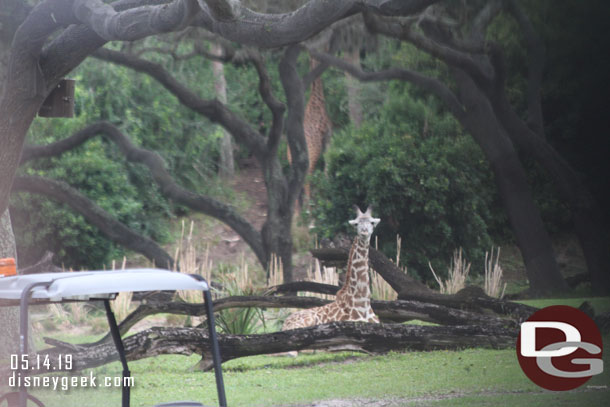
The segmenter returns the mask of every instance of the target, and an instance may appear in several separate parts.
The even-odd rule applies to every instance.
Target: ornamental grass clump
[[[486,252],[485,259],[485,276],[484,289],[486,294],[491,297],[503,299],[506,288],[506,282],[502,287],[502,282],[503,270],[499,263],[500,249],[498,246],[494,261],[494,249],[492,246],[491,253]],[[499,290],[501,286],[503,290]]]
[[[429,267],[440,287],[440,292],[443,294],[454,294],[463,289],[471,267],[471,263],[466,263],[466,261],[463,257],[463,251],[462,248],[454,251],[453,258],[448,270],[448,277],[445,281],[441,280],[432,267],[433,266],[429,263]]]

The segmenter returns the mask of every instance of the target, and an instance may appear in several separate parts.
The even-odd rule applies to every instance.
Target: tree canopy
[[[379,94],[396,88],[391,107],[365,110],[363,128],[338,130],[337,142],[356,148],[362,139],[397,152],[398,162],[380,150],[362,150],[361,157],[342,155],[333,145],[328,157],[332,171],[348,171],[346,164],[361,161],[357,169],[370,179],[376,174],[394,194],[399,185],[407,191],[391,201],[404,201],[413,212],[432,213],[437,229],[427,234],[432,242],[436,232],[458,244],[480,237],[479,246],[488,242],[485,202],[492,194],[476,197],[477,179],[463,177],[450,155],[468,155],[477,166],[483,158],[489,167],[472,171],[488,189],[490,176],[522,254],[534,292],[566,289],[523,162],[528,159],[544,171],[567,210],[583,248],[595,288],[608,287],[606,245],[608,236],[600,221],[603,213],[579,171],[549,141],[543,109],[545,46],[539,21],[549,5],[525,6],[517,1],[474,2],[467,5],[429,0],[312,1],[281,4],[216,0],[120,0],[108,4],[98,0],[49,0],[30,3],[9,1],[11,21],[3,22],[1,34],[7,57],[0,111],[0,213],[6,211],[10,190],[43,193],[71,206],[112,240],[143,253],[161,266],[174,261],[154,242],[163,240],[162,226],[155,222],[176,205],[217,217],[239,233],[265,268],[274,253],[284,262],[286,280],[291,280],[292,218],[308,166],[303,127],[304,109],[308,86],[331,66],[367,83],[394,83],[375,88]],[[214,162],[213,140],[219,135],[198,124],[201,119],[222,126],[243,150],[255,158],[263,170],[269,201],[266,224],[259,231],[205,184],[205,166]],[[85,76],[97,91],[92,101],[81,88],[77,109],[98,109],[91,117],[80,115],[80,122],[60,126],[48,137],[34,125],[36,146],[25,146],[25,138],[44,98],[70,72]],[[354,16],[360,16],[364,29],[383,38],[395,55],[385,59],[366,58],[367,49],[361,47],[362,61],[346,60],[339,44]],[[257,84],[238,90],[238,97],[222,102],[204,84],[213,80],[209,70],[195,68],[211,60],[225,62],[238,87],[244,81]],[[363,192],[344,196],[343,200],[327,203],[335,213],[351,199],[382,201],[389,191],[373,184]],[[78,170],[85,154],[122,156],[113,167],[105,164],[89,173]],[[329,92],[330,112],[346,125],[350,118],[337,93]],[[89,56],[112,64],[112,80],[83,63]],[[400,147],[423,150],[426,155],[418,167],[416,155],[401,156]],[[329,196],[345,186],[339,176],[325,184]],[[322,64],[310,71],[304,66],[305,49]],[[121,81],[140,82],[138,91],[130,94]],[[422,126],[392,128],[394,122],[417,123],[417,115]],[[385,214],[398,224],[401,217],[387,205]],[[480,150],[470,154],[466,137],[471,137]],[[289,166],[283,160],[284,145],[294,158]],[[120,189],[125,193],[120,203],[108,198]],[[427,200],[425,192],[444,194],[443,198]],[[220,44],[221,54],[211,52],[210,43]],[[394,167],[383,173],[383,157]],[[336,73],[328,72],[324,78],[338,82]],[[458,201],[449,213],[447,199]],[[147,207],[134,197],[146,195]],[[61,159],[71,172],[56,166]],[[400,98],[400,92],[408,92],[413,98]],[[16,177],[19,164],[27,168]],[[128,175],[117,175],[122,166]],[[413,143],[408,137],[425,138]]]

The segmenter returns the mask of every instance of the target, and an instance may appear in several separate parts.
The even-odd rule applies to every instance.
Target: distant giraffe
[[[375,226],[379,223],[380,219],[371,217],[371,209],[370,206],[364,214],[357,207],[357,218],[348,222],[357,227],[357,235],[351,247],[348,260],[347,271],[344,285],[338,292],[334,302],[323,306],[299,311],[292,314],[285,320],[282,330],[287,330],[322,324],[334,321],[350,321],[379,322],[378,318],[373,311],[370,305],[370,294],[368,267],[368,255],[371,235]]]
[[[308,152],[309,164],[306,176],[310,176],[313,172],[319,159],[323,152],[325,147],[329,140],[332,130],[332,125],[326,109],[325,97],[323,87],[322,79],[319,77],[312,82],[310,95],[305,109],[303,122],[304,132]],[[304,190],[306,201],[310,198],[311,194],[309,182],[307,179],[304,185]],[[319,63],[310,57],[310,70],[313,70]],[[288,152],[288,161],[291,162],[291,157],[289,149]]]

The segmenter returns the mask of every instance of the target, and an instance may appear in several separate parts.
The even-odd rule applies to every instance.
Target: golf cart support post
[[[0,300],[3,306],[20,305],[20,316],[19,359],[28,353],[28,308],[30,304],[41,304],[83,301],[103,301],[112,337],[123,367],[122,394],[122,407],[130,407],[130,387],[125,385],[125,378],[131,377],[123,344],[115,317],[110,306],[110,300],[114,299],[119,292],[170,290],[202,290],[208,323],[219,405],[223,407],[227,406],[221,366],[221,360],[216,333],[210,288],[207,282],[200,275],[190,275],[158,269],[132,269],[128,270],[49,273],[13,276],[0,278]],[[0,404],[6,399],[10,407],[18,400],[18,407],[26,407],[28,398],[40,407],[44,407],[44,403],[28,393],[23,383],[18,392],[8,393],[0,396]],[[199,402],[181,402],[158,403],[155,407],[203,407]],[[21,371],[17,373],[28,374]]]

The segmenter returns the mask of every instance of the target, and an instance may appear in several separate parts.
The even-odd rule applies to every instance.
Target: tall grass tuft
[[[111,304],[113,311],[118,322],[123,321],[129,314],[131,309],[133,292],[129,291],[130,292],[120,292],[115,299]]]
[[[392,301],[397,300],[398,295],[394,289],[373,269],[368,269],[371,277],[371,294],[372,298],[379,300]],[[396,238],[396,249],[395,266],[407,274],[407,266],[400,267],[401,253],[401,237],[397,233]],[[375,248],[378,249],[378,243],[377,236],[375,236]]]
[[[51,315],[51,319],[52,319],[56,326],[61,326],[65,325],[70,324],[70,315],[64,308],[62,304],[54,303],[50,303],[47,307]]]
[[[276,254],[272,253],[269,265],[267,282],[267,286],[270,287],[277,286],[283,284],[283,267],[281,259]]]
[[[448,270],[448,279],[444,281],[441,280],[435,272],[430,263],[429,262],[429,267],[440,287],[440,292],[443,294],[454,294],[463,289],[471,267],[471,263],[466,263],[466,261],[463,257],[463,252],[461,247],[460,249],[454,251],[452,261]]]
[[[175,251],[176,265],[173,267],[175,272],[179,266],[179,272],[187,274],[196,274],[202,276],[207,282],[211,282],[211,273],[213,264],[209,257],[209,244],[207,245],[203,254],[203,258],[198,258],[198,251],[193,240],[194,222],[191,221],[188,233],[185,237],[185,222],[183,219],[180,242]],[[200,303],[203,301],[202,292],[195,290],[179,290],[176,295],[185,302],[194,303]]]
[[[332,285],[339,285],[338,274],[335,267],[327,267],[321,266],[319,260],[314,259],[312,267],[311,263],[307,271],[307,277],[309,281],[325,284]],[[310,293],[310,295],[321,298],[326,299],[332,300],[335,296],[330,294]]]
[[[393,301],[397,299],[398,295],[396,291],[388,284],[386,280],[381,277],[378,273],[371,269],[370,270],[372,291],[371,295],[373,299],[389,301]]]
[[[407,266],[405,265],[401,267],[400,265],[401,255],[401,249],[402,251],[401,244],[402,240],[400,236],[397,233],[396,238],[396,243],[397,247],[396,252],[396,267],[398,268],[406,274],[407,274]]]
[[[499,264],[500,248],[497,248],[496,256],[494,262],[494,249],[492,246],[491,253],[486,252],[485,259],[485,280],[484,285],[485,293],[491,297],[503,299],[506,288],[506,284],[505,282],[501,291],[503,270]]]

